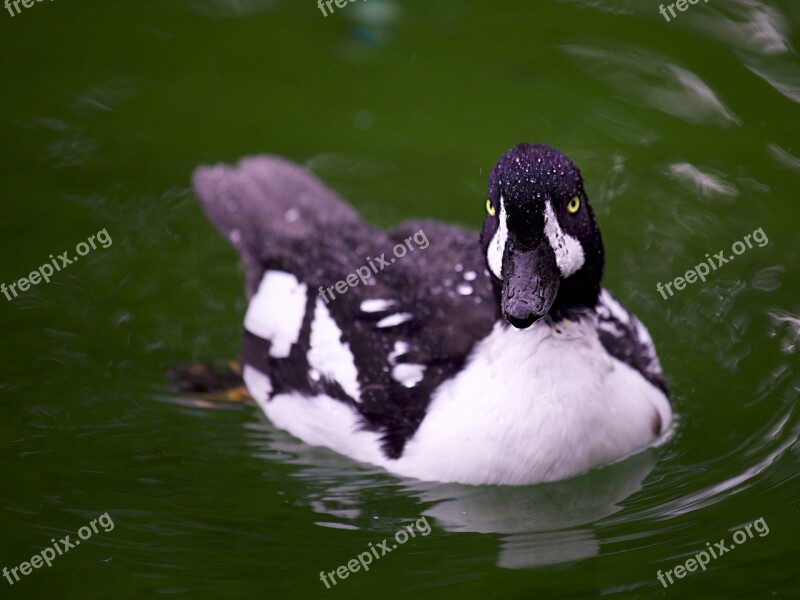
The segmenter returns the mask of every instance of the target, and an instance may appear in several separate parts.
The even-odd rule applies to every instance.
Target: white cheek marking
[[[310,348],[307,354],[309,365],[323,376],[339,383],[344,391],[356,401],[360,401],[359,387],[354,357],[348,345],[341,340],[342,332],[336,324],[322,300],[318,298],[316,302],[314,317],[311,327],[310,342]]]
[[[245,365],[243,369],[243,378],[246,386],[249,392],[258,403],[264,403],[269,399],[273,389],[270,378],[259,370],[249,365]]]
[[[280,271],[267,271],[264,276],[256,293],[251,300],[244,321],[245,329],[254,335],[271,341],[270,355],[276,358],[288,358],[292,346],[296,343],[299,337],[305,311],[307,286],[300,283],[294,275]]]
[[[564,233],[555,215],[550,201],[545,202],[545,233],[552,248],[555,254],[557,264],[561,273],[564,278],[568,277],[577,271],[583,266],[585,259],[584,251],[579,241],[574,237]]]
[[[499,222],[499,226],[489,244],[487,255],[488,266],[491,271],[498,279],[502,279],[502,266],[503,256],[508,236],[507,221],[507,217],[503,199],[501,195],[500,202],[500,210],[498,218]]]

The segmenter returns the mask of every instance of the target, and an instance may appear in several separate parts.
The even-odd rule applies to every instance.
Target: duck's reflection
[[[656,464],[655,452],[648,451],[611,466],[593,471],[583,476],[564,481],[528,486],[470,486],[414,482],[406,487],[417,493],[422,501],[433,504],[422,513],[434,517],[437,525],[449,531],[503,534],[497,565],[506,568],[520,568],[569,562],[597,555],[600,547],[591,524],[620,510],[622,501],[640,489],[644,480]]]
[[[643,481],[656,465],[656,451],[648,450],[617,463],[569,480],[528,486],[478,486],[422,482],[408,479],[399,480],[378,469],[363,468],[325,449],[309,447],[264,423],[251,427],[259,431],[259,456],[301,466],[294,476],[317,483],[302,502],[318,513],[335,519],[334,524],[327,521],[318,522],[324,526],[368,526],[364,508],[368,505],[373,514],[388,483],[392,496],[396,497],[398,489],[423,504],[418,514],[426,515],[435,527],[451,531],[501,535],[497,566],[514,569],[571,562],[599,554],[599,544],[592,524],[621,510],[621,502],[642,488]]]

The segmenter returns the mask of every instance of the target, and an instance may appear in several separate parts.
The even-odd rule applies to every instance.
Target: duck
[[[322,447],[399,476],[423,481],[481,485],[527,485],[571,478],[657,445],[669,436],[673,417],[666,381],[651,336],[641,322],[602,287],[605,247],[578,168],[559,150],[543,144],[520,143],[504,154],[489,173],[481,234],[430,219],[408,220],[386,231],[367,223],[338,195],[302,166],[274,155],[247,156],[234,165],[200,165],[192,175],[193,188],[209,220],[238,252],[244,268],[248,301],[242,337],[242,376],[248,391],[271,423],[307,444]]]

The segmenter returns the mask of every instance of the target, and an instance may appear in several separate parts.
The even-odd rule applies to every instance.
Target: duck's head
[[[556,149],[543,145],[520,144],[501,157],[490,175],[486,205],[487,214],[481,235],[481,242],[499,301],[502,317],[513,326],[523,329],[549,314],[554,314],[573,307],[594,307],[598,300],[604,260],[603,247],[599,229],[585,193],[580,172],[570,159]]]

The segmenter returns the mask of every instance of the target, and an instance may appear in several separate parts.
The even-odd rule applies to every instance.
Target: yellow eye
[[[486,209],[489,215],[493,217],[496,213],[496,210],[492,203],[490,199],[486,199]]]
[[[580,199],[578,196],[574,196],[567,205],[567,209],[570,214],[575,214],[579,210],[580,206]]]

